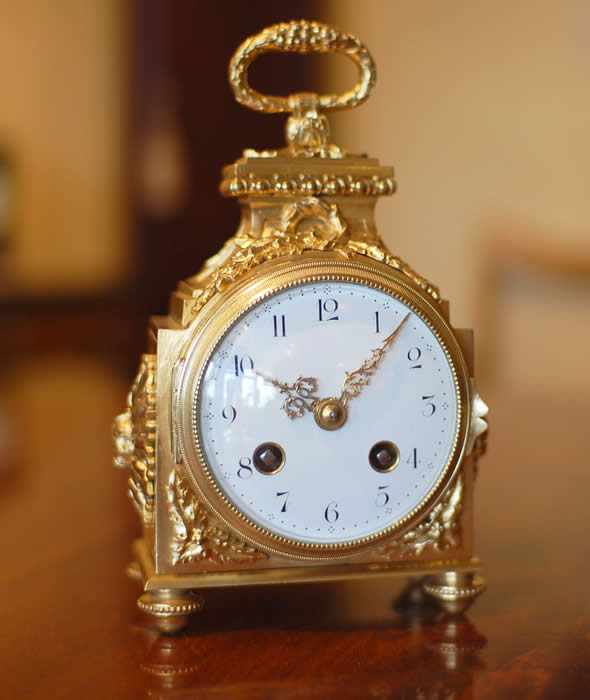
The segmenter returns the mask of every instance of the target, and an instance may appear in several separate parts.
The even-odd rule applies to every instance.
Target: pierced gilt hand
[[[306,411],[312,412],[319,401],[319,397],[315,395],[318,390],[318,379],[311,377],[298,377],[293,384],[284,383],[275,378],[268,377],[261,373],[256,372],[256,374],[272,385],[279,389],[280,393],[287,395],[281,407],[290,419],[294,419],[303,416]]]
[[[359,368],[350,373],[347,373],[346,378],[343,384],[340,398],[340,402],[345,406],[349,400],[359,395],[364,387],[369,384],[371,378],[381,363],[388,351],[392,346],[394,341],[411,314],[409,312],[403,319],[396,329],[383,341],[380,347],[372,350],[370,358],[364,361]]]
[[[299,377],[291,384],[267,376],[260,372],[256,372],[262,379],[275,387],[286,396],[281,407],[291,420],[302,417],[306,411],[313,413],[319,426],[327,430],[336,430],[346,422],[346,405],[349,400],[359,395],[377,369],[410,315],[409,312],[397,327],[382,343],[380,347],[371,351],[371,357],[363,362],[357,370],[347,374],[340,398],[321,399],[317,396],[318,388],[318,380],[313,377]]]

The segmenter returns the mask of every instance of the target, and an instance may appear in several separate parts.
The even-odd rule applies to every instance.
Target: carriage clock
[[[224,169],[220,189],[223,196],[237,199],[242,213],[237,232],[197,275],[181,282],[172,296],[168,316],[151,318],[147,353],[143,356],[123,414],[114,423],[115,465],[129,470],[129,495],[142,520],[142,537],[134,542],[132,572],[144,585],[137,605],[167,631],[179,630],[202,604],[201,589],[264,584],[353,580],[367,577],[410,576],[447,611],[463,611],[484,588],[479,560],[473,556],[472,509],[477,460],[484,450],[487,410],[473,383],[473,331],[451,327],[448,304],[433,285],[385,247],[374,222],[376,198],[394,193],[393,170],[366,156],[352,154],[331,143],[325,111],[354,107],[366,99],[375,81],[375,64],[366,47],[355,37],[318,22],[295,21],[273,25],[243,42],[229,63],[229,79],[237,102],[261,112],[290,112],[286,127],[287,147],[274,151],[246,150],[241,158]],[[264,52],[341,52],[358,64],[359,81],[345,94],[270,96],[255,91],[248,83],[248,65]]]

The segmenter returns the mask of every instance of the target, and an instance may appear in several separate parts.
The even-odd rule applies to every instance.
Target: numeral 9
[[[224,408],[221,413],[222,417],[226,420],[231,424],[234,422],[237,416],[237,411],[233,406],[229,405]]]

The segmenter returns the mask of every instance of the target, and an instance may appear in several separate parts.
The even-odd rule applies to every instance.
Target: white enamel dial
[[[412,309],[385,291],[357,282],[330,280],[304,283],[282,289],[245,311],[221,338],[207,360],[193,407],[193,438],[220,492],[251,522],[271,533],[299,543],[330,545],[349,543],[376,535],[406,517],[424,501],[444,473],[456,443],[459,419],[456,380],[448,353],[428,324]],[[340,398],[352,382],[357,388],[344,399],[346,418],[342,425],[328,431],[318,422],[314,408],[319,399]],[[373,370],[353,374],[365,365]]]

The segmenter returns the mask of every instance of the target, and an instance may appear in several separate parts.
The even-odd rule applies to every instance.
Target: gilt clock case
[[[272,26],[244,42],[230,62],[230,83],[238,102],[264,112],[289,112],[286,148],[274,151],[245,151],[242,158],[224,168],[220,192],[239,203],[242,215],[238,230],[195,276],[181,282],[171,297],[169,315],[151,318],[147,347],[123,412],[114,423],[115,465],[129,470],[128,491],[142,521],[142,535],[133,545],[134,560],[129,570],[145,587],[138,605],[173,631],[202,604],[194,592],[207,587],[351,579],[383,575],[409,575],[422,582],[423,590],[453,610],[466,607],[484,588],[473,546],[473,494],[478,459],[485,450],[487,408],[477,393],[473,375],[473,332],[451,327],[449,306],[435,286],[387,249],[373,218],[376,200],[396,191],[393,170],[364,155],[354,155],[330,142],[325,110],[356,106],[367,97],[375,82],[375,67],[367,48],[355,37],[319,23],[302,20]],[[340,52],[359,67],[359,83],[344,95],[301,94],[282,97],[260,95],[248,85],[247,66],[266,51]]]

